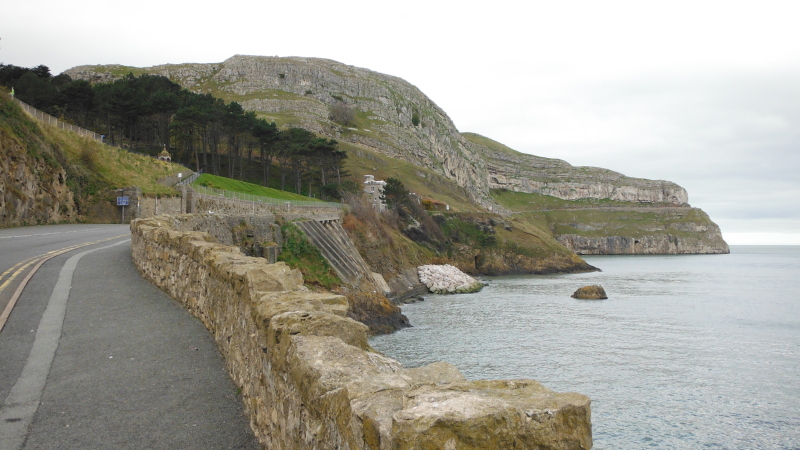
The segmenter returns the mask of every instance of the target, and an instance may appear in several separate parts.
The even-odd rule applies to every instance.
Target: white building
[[[367,193],[373,206],[380,212],[386,211],[387,207],[386,203],[382,200],[384,189],[386,185],[386,182],[381,180],[375,180],[373,175],[365,175],[364,188],[364,192]]]

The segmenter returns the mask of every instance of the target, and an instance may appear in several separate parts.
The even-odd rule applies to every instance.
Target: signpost
[[[129,197],[127,196],[118,196],[117,199],[117,205],[122,207],[122,222],[120,223],[124,223],[125,217],[125,206],[129,206]]]

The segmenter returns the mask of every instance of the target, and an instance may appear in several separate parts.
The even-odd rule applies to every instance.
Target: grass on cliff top
[[[472,203],[466,190],[452,181],[429,170],[404,161],[383,155],[346,142],[340,142],[340,147],[348,152],[348,157],[345,161],[345,167],[350,172],[357,183],[363,182],[364,176],[368,174],[374,175],[376,180],[385,180],[390,177],[400,179],[408,191],[443,202],[449,205],[452,211],[483,211],[480,207]]]
[[[590,198],[574,200],[566,200],[556,197],[542,194],[517,192],[505,189],[492,189],[490,193],[493,199],[499,204],[512,211],[519,212],[566,209],[577,209],[591,207],[638,207],[647,206],[640,203],[618,201],[607,199],[598,199]]]
[[[247,194],[284,200],[321,202],[321,200],[293,193],[246,182],[209,174],[203,174],[192,184],[212,188],[219,189]]]
[[[660,235],[667,234],[688,237],[698,235],[693,232],[682,231],[674,226],[685,224],[711,224],[710,220],[706,214],[700,210],[694,208],[678,213],[668,209],[663,210],[635,211],[577,210],[559,210],[514,214],[515,221],[523,221],[544,230],[549,230],[553,235],[574,234],[586,237],[596,237],[619,236],[636,238],[652,235]]]

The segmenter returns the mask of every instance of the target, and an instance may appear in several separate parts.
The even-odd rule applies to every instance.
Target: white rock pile
[[[464,273],[457,268],[451,265],[425,265],[418,267],[418,275],[421,283],[425,284],[432,293],[439,294],[465,293],[476,292],[482,289],[483,283]]]

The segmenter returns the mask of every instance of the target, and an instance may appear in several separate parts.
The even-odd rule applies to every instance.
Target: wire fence
[[[70,131],[79,135],[91,138],[102,142],[103,139],[101,135],[97,133],[68,123],[60,120],[29,105],[14,97],[13,99],[23,110],[36,119],[40,121],[64,130]]]
[[[191,186],[193,190],[199,193],[211,196],[228,198],[274,205],[298,207],[333,208],[341,209],[345,207],[343,203],[338,203],[318,201],[306,201],[279,199],[268,197],[259,196],[237,192],[218,189],[201,186]]]

